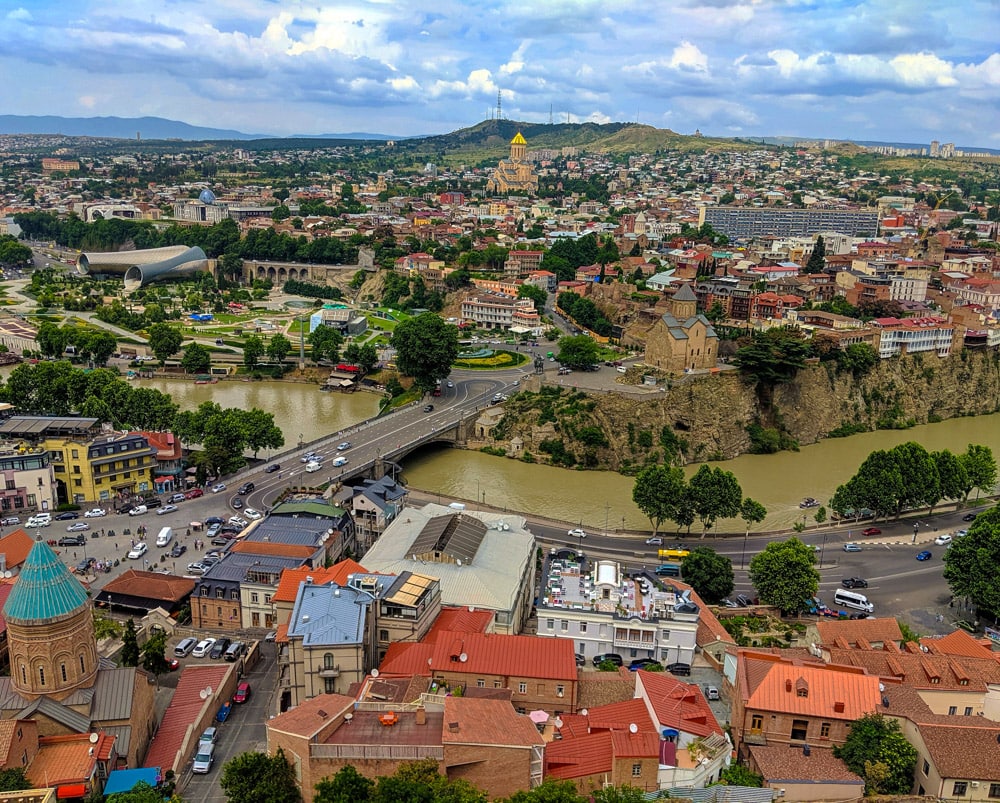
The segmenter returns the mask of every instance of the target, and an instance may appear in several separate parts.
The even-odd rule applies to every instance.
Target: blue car
[[[932,556],[932,552],[925,550],[916,555],[916,560],[920,561],[924,561],[929,560]]]

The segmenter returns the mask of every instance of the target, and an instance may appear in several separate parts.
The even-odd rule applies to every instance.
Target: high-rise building
[[[810,235],[830,231],[855,236],[877,234],[879,219],[877,211],[871,210],[823,209],[803,209],[787,207],[761,208],[730,206],[711,206],[700,209],[699,225],[709,224],[714,230],[731,238],[746,238],[772,235],[782,237]]]

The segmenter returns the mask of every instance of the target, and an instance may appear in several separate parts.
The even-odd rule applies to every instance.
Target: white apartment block
[[[907,354],[934,352],[940,357],[950,356],[954,335],[954,326],[939,319],[926,318],[887,323],[872,322],[880,328],[879,355],[882,359]]]
[[[925,302],[927,293],[928,283],[927,279],[919,278],[913,278],[905,276],[892,276],[890,286],[890,299],[894,301],[902,301]]]
[[[541,328],[540,317],[534,306],[534,302],[529,299],[519,299],[507,296],[483,296],[464,299],[461,308],[461,316],[463,320],[472,322],[481,327],[507,330],[515,328],[540,332]]]

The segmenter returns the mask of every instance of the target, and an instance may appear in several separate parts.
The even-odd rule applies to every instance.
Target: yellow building
[[[143,436],[133,433],[112,433],[88,439],[77,439],[69,437],[48,437],[41,443],[51,456],[60,500],[76,504],[92,501],[105,502],[154,489],[154,476],[157,463],[155,450]]]
[[[505,194],[513,192],[528,193],[537,193],[538,185],[538,178],[533,167],[526,159],[526,140],[519,131],[510,142],[510,158],[500,160],[492,176],[487,183],[487,192],[499,194]]]

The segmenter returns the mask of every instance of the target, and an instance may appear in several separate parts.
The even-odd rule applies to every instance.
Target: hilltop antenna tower
[[[550,103],[550,110],[549,121],[549,125],[553,125],[553,106],[551,102]]]
[[[502,119],[502,90],[498,89],[497,97],[496,116],[497,121]]]

